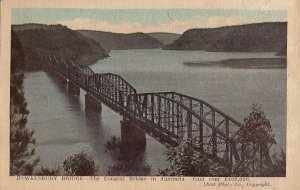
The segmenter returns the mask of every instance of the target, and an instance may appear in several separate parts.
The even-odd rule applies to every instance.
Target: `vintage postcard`
[[[297,174],[297,154],[299,126],[299,60],[299,22],[300,2],[296,0],[282,1],[271,1],[259,0],[254,3],[243,1],[138,1],[133,0],[100,2],[92,0],[82,2],[72,1],[14,1],[2,0],[1,5],[1,105],[1,174],[0,189],[75,189],[117,189],[121,188],[136,189],[170,188],[177,189],[298,189]]]

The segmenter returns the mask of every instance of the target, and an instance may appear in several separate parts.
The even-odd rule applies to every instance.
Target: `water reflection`
[[[102,113],[91,112],[85,109],[84,96],[85,92],[81,90],[80,96],[69,95],[66,83],[59,78],[56,73],[50,72],[36,72],[27,74],[26,84],[27,94],[28,101],[32,108],[32,112],[29,118],[29,125],[36,131],[37,145],[37,155],[41,156],[43,166],[53,166],[62,165],[63,160],[68,156],[77,153],[83,152],[92,155],[104,171],[112,167],[117,166],[110,154],[106,154],[104,145],[111,135],[120,135],[120,121],[122,117],[110,110],[106,106],[102,104]],[[131,159],[136,163],[132,167],[132,162],[123,162],[121,167],[137,168],[138,165],[144,166],[149,164],[152,165],[151,160],[147,159],[145,155],[153,153],[146,150],[147,151]],[[41,109],[45,117],[53,116],[50,121],[41,118]],[[152,158],[161,159],[162,155],[148,156],[148,158]],[[161,145],[151,143],[151,146],[163,146]],[[154,163],[154,168],[162,167]],[[46,96],[51,101],[44,101]],[[39,89],[31,88],[38,85]]]
[[[144,153],[137,152],[132,148],[128,148],[127,144],[124,143],[120,137],[112,136],[106,143],[105,145],[106,153],[110,155],[113,159],[114,162],[112,166],[111,166],[106,170],[106,174],[108,175],[119,176],[145,176],[150,174],[151,170],[151,166],[146,164],[145,163],[144,157]]]

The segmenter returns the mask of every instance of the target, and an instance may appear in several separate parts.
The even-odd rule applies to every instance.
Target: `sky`
[[[56,9],[58,8],[52,9],[28,8],[24,9],[18,8],[12,9],[12,24],[36,23],[45,24],[61,24],[75,30],[80,29],[107,31],[119,33],[124,33],[143,32],[147,33],[152,32],[165,32],[178,33],[180,34],[189,29],[194,28],[212,28],[231,25],[267,22],[284,22],[287,20],[286,15],[286,11],[278,10],[267,11],[265,10],[223,10],[201,9]]]

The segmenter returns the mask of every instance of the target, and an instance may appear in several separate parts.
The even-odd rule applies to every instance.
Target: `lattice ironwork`
[[[195,138],[202,144],[202,148],[210,156],[216,160],[230,167],[240,159],[240,154],[237,148],[239,145],[235,140],[235,136],[237,132],[243,125],[223,112],[204,101],[199,99],[175,92],[142,93],[138,94],[135,88],[128,83],[125,79],[118,75],[110,73],[95,73],[87,66],[75,64],[71,59],[67,61],[62,58],[58,58],[52,54],[45,56],[47,65],[76,84],[89,93],[93,95],[113,110],[134,122],[144,129],[148,134],[165,144],[175,146],[181,143],[184,139],[191,138]]]

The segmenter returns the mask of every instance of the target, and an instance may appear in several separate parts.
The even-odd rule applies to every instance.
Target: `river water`
[[[241,122],[249,113],[253,103],[261,104],[273,128],[273,132],[277,142],[276,149],[285,148],[286,136],[286,69],[246,69],[225,67],[206,64],[206,66],[190,66],[183,63],[190,62],[213,62],[225,59],[264,58],[276,58],[275,53],[235,53],[192,51],[170,51],[157,49],[151,50],[117,50],[109,52],[111,57],[99,61],[90,67],[96,72],[111,72],[120,75],[135,87],[138,92],[175,91],[189,95],[206,101]],[[101,116],[95,118],[85,113],[84,96],[85,92],[81,90],[81,95],[77,97],[72,96],[67,93],[66,85],[60,81],[55,75],[41,71],[25,73],[24,85],[25,97],[28,104],[29,113],[27,126],[35,131],[35,136],[37,140],[36,149],[36,155],[40,156],[43,166],[55,167],[62,164],[63,160],[70,155],[82,152],[92,155],[103,170],[113,164],[113,160],[105,151],[104,144],[112,135],[120,137],[120,121],[122,117],[103,105]],[[151,165],[152,169],[168,167],[165,154],[166,148],[151,137],[147,136],[147,145],[145,153],[138,158],[139,163]]]

